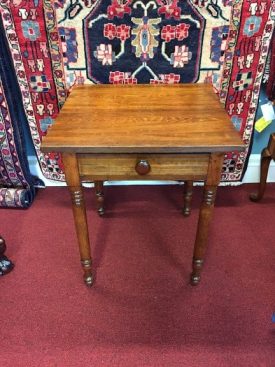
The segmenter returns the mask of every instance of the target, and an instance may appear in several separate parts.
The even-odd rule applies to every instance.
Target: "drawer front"
[[[156,179],[171,180],[200,180],[206,177],[209,159],[209,155],[205,154],[78,154],[78,160],[80,175],[84,180],[89,180],[93,181],[100,180],[152,180]]]

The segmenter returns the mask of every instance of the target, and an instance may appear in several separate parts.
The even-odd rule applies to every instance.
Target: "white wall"
[[[242,182],[245,183],[255,183],[259,182],[260,178],[260,165],[261,155],[259,154],[251,154],[249,158],[248,166],[244,178]],[[275,163],[272,159],[268,172],[267,182],[275,182]]]

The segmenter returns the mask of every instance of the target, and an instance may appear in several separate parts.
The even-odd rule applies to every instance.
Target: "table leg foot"
[[[191,274],[191,278],[190,283],[194,286],[199,284],[201,279],[201,275],[200,275],[203,265],[203,260],[201,259],[194,259],[193,262],[193,270]]]
[[[262,199],[263,195],[263,194],[256,193],[252,193],[249,195],[249,199],[254,202],[256,202]]]
[[[84,272],[83,277],[85,284],[90,287],[92,286],[94,282],[94,278],[92,272],[92,261],[90,260],[82,260],[81,262],[82,268]]]
[[[191,274],[191,278],[190,283],[192,286],[195,286],[199,284],[201,279],[201,277],[199,276],[197,276],[193,274]]]
[[[85,284],[89,287],[93,287],[92,286],[94,282],[94,280],[93,275],[88,276],[84,275],[84,280]]]
[[[104,208],[100,208],[99,210],[98,208],[98,214],[101,218],[105,213]]]

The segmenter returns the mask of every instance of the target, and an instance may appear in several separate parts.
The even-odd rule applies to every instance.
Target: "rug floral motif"
[[[174,1],[169,7],[161,6],[159,1],[150,1],[146,3],[139,1],[134,2],[130,1],[119,7],[118,2],[101,1],[97,6],[84,20],[88,78],[95,83],[126,83],[124,84],[179,82],[193,83],[198,80],[202,40],[205,21],[192,5],[187,2],[178,3]]]
[[[223,54],[227,38],[231,7],[230,1],[188,1],[172,0],[168,1],[158,0],[151,1],[129,0],[97,0],[95,1],[55,1],[59,31],[61,36],[67,80],[70,85],[76,83],[100,83],[123,84],[150,83],[187,83],[211,81],[214,75],[215,82],[220,74]]]

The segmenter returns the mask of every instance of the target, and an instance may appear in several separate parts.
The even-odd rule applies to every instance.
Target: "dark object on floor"
[[[257,193],[254,193],[250,194],[250,200],[256,202],[262,199],[263,196],[265,191],[267,175],[269,166],[272,159],[275,160],[275,132],[270,135],[268,146],[262,150],[261,156],[260,181]]]
[[[5,256],[4,255],[6,248],[5,240],[0,236],[0,276],[4,275],[8,273],[12,270],[14,266],[12,262]]]

